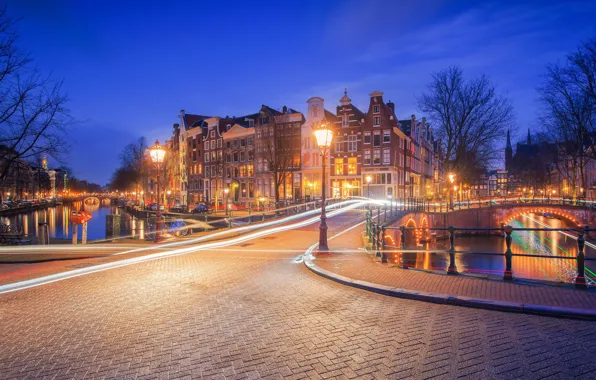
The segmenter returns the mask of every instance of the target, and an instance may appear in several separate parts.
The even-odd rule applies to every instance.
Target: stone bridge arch
[[[496,214],[496,221],[500,226],[500,223],[507,223],[525,213],[550,213],[567,221],[573,224],[580,225],[595,225],[596,221],[595,217],[596,214],[589,208],[559,205],[542,205],[538,206],[526,205],[514,205],[500,208]]]

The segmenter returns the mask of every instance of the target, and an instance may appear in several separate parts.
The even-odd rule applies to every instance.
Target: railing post
[[[375,233],[376,235],[376,241],[377,239],[376,246],[376,257],[381,257],[380,249],[382,249],[381,245],[381,241],[380,237],[381,233],[381,226],[377,224]]]
[[[381,260],[382,263],[387,263],[387,257],[385,252],[386,246],[385,239],[386,231],[386,227],[384,224],[381,229],[381,245],[382,249]]]
[[[406,227],[403,225],[399,227],[401,233],[400,244],[402,251],[400,254],[400,265],[403,269],[407,269],[408,268],[404,263],[403,257],[404,253],[403,251],[406,247]]]
[[[372,243],[372,249],[376,249],[376,225],[373,221],[371,224],[371,239],[370,239]]]
[[[384,223],[388,222],[387,221],[387,206],[388,205],[384,204]]]
[[[509,225],[502,227],[506,235],[505,238],[506,243],[505,262],[506,266],[503,278],[506,281],[513,281],[512,266],[512,254],[511,247],[512,239],[511,235],[513,228]]]
[[[380,207],[381,206],[377,205],[377,224],[381,223],[380,222]]]
[[[584,251],[585,241],[584,236],[585,226],[578,226],[577,230],[578,232],[578,237],[577,241],[578,245],[577,262],[577,275],[574,282],[576,288],[581,289],[587,289],[587,283],[585,277],[585,258]]]
[[[450,263],[447,272],[448,275],[456,275],[458,274],[457,269],[455,262],[455,255],[454,238],[455,228],[454,226],[450,226],[448,227],[449,235],[450,246],[449,251],[449,257]]]

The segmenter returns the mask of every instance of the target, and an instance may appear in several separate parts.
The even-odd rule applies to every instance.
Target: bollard
[[[262,221],[265,221],[265,214],[263,211],[262,216]]]
[[[232,228],[232,224],[231,217],[230,218],[226,218],[226,221],[228,225],[228,228],[232,229],[230,228]]]
[[[449,255],[450,263],[447,272],[448,275],[457,275],[457,268],[455,262],[455,256],[454,239],[455,227],[453,226],[449,226],[448,228],[449,234],[450,246],[449,251]]]
[[[502,227],[506,235],[505,239],[506,243],[506,250],[505,254],[506,268],[504,273],[504,277],[503,277],[505,281],[513,281],[512,268],[512,254],[511,247],[512,239],[511,235],[513,228],[509,225],[506,226]]]
[[[39,222],[38,225],[38,244],[41,245],[47,245],[49,244],[49,240],[48,223],[46,222]]]
[[[251,212],[251,208],[249,206],[248,213],[248,224],[251,224],[252,220]]]
[[[370,239],[372,243],[372,249],[376,249],[376,225],[373,221],[371,224],[371,239]]]
[[[577,275],[574,282],[576,289],[587,289],[587,283],[585,277],[585,258],[584,251],[585,241],[584,236],[585,226],[578,226],[577,230],[578,232],[578,237],[577,241],[578,245],[577,264]]]

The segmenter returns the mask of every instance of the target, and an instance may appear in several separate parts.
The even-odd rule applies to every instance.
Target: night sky
[[[19,27],[21,47],[30,51],[40,69],[64,80],[73,116],[82,122],[71,130],[72,150],[67,164],[73,168],[76,176],[103,184],[107,183],[118,162],[117,156],[124,145],[143,135],[150,141],[168,139],[180,108],[189,113],[235,116],[255,112],[264,104],[277,108],[286,105],[304,112],[307,99],[315,95],[326,99],[326,107],[332,111],[347,86],[350,97],[359,108],[366,109],[369,93],[377,89],[395,103],[398,117],[407,118],[417,112],[415,99],[429,82],[430,73],[454,64],[461,66],[468,75],[487,73],[512,99],[517,113],[518,139],[525,135],[527,128],[539,129],[537,91],[546,63],[560,61],[581,42],[596,35],[596,1],[562,2],[508,2],[402,1],[277,1],[265,2],[139,1],[54,1],[0,0],[0,5],[7,4],[11,17],[22,17]]]

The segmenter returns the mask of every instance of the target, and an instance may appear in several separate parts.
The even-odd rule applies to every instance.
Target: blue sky
[[[73,147],[68,162],[77,176],[105,184],[116,167],[118,154],[124,145],[143,135],[151,141],[168,138],[180,108],[187,112],[229,116],[255,112],[263,103],[276,108],[286,105],[304,111],[307,98],[318,96],[325,98],[327,109],[333,109],[346,87],[355,104],[365,110],[369,93],[377,89],[396,104],[396,112],[401,119],[417,112],[415,99],[427,86],[431,73],[451,65],[460,65],[468,76],[487,73],[513,101],[516,110],[519,138],[525,136],[527,128],[539,129],[536,87],[546,64],[562,59],[582,41],[596,36],[596,1],[548,2],[403,1],[381,0],[355,1],[226,1],[216,2],[86,1],[0,0],[0,5],[7,4],[10,16],[19,17],[20,45],[34,56],[38,68],[64,79],[73,117],[84,122],[74,127],[70,135]]]

